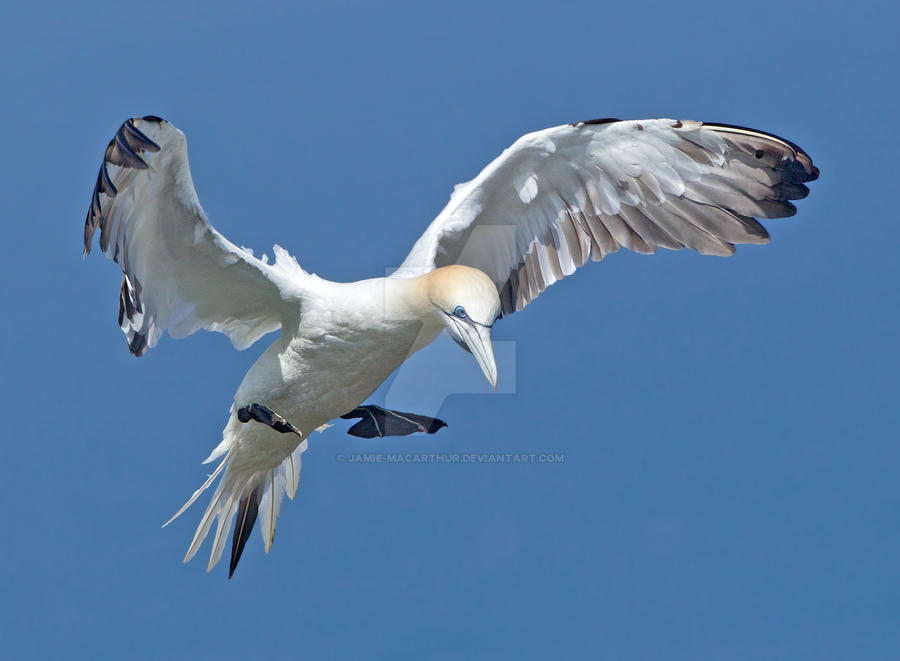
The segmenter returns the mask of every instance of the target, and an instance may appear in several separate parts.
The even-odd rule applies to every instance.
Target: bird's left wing
[[[770,134],[734,126],[665,119],[625,121],[603,119],[555,127],[523,136],[491,163],[474,180],[457,186],[447,205],[413,247],[395,277],[410,277],[450,264],[462,264],[482,270],[496,283],[505,315],[522,309],[545,289],[591,259],[596,261],[622,247],[641,253],[654,253],[658,246],[676,250],[686,246],[706,254],[726,256],[734,253],[734,244],[768,242],[768,233],[756,219],[790,216],[797,211],[790,201],[807,196],[806,183],[819,176],[808,155],[794,144]]]
[[[139,356],[156,343],[167,328],[173,337],[184,337],[202,328],[227,334],[236,348],[243,349],[299,314],[299,283],[305,274],[288,253],[276,245],[274,265],[254,257],[250,251],[232,244],[210,224],[196,194],[190,171],[184,134],[173,125],[155,116],[127,119],[109,143],[91,201],[84,230],[84,256],[88,256],[95,231],[100,228],[100,248],[122,268],[123,276],[120,292],[119,323],[128,340],[130,352]]]

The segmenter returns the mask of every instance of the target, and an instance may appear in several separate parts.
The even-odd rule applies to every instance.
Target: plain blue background
[[[5,657],[129,658],[730,659],[900,659],[897,219],[898,11],[892,3],[592,3],[343,3],[240,6],[232,3],[8,3],[0,13],[3,248],[0,338],[3,461],[0,642]],[[150,113],[164,116],[187,133],[197,191],[214,224],[235,242],[268,252],[277,240],[307,269],[340,281],[375,276],[398,264],[459,181],[467,180],[519,135],[532,129],[599,116],[689,118],[747,125],[783,135],[805,147],[823,173],[794,219],[770,222],[771,245],[744,248],[728,260],[664,251],[653,257],[619,253],[554,286],[527,310],[499,323],[494,336],[515,346],[515,395],[451,396],[440,411],[451,427],[434,436],[365,441],[345,435],[346,421],[311,441],[296,502],[285,501],[274,550],[266,557],[255,532],[233,581],[223,565],[205,575],[205,554],[185,567],[180,561],[204,504],[164,530],[158,527],[205,478],[200,462],[218,442],[231,397],[242,375],[269,340],[238,354],[224,336],[202,333],[180,342],[166,338],[140,361],[130,356],[116,322],[119,271],[98,254],[81,263],[82,223],[103,151],[122,119]],[[566,456],[556,465],[355,465],[337,463],[336,453],[367,452],[555,452]],[[442,340],[469,372],[475,391],[484,381],[468,356]],[[436,349],[431,379],[441,380],[443,347]]]

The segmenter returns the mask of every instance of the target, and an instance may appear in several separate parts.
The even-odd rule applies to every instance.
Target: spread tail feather
[[[232,577],[256,520],[259,506],[259,487],[250,494],[241,499],[238,509],[238,518],[234,530],[232,541],[232,549],[229,570],[229,579]]]
[[[188,501],[167,521],[162,526],[163,528],[167,526],[176,519],[190,507],[197,499],[212,483],[225,467],[230,457],[230,452],[220,463],[219,465],[199,489],[197,489]]]
[[[301,464],[301,456],[308,446],[308,442],[305,438],[296,449],[284,461],[280,466],[268,474],[266,488],[261,498],[260,509],[260,530],[263,540],[266,554],[270,551],[273,544],[277,519],[279,515],[282,500],[285,493],[292,500],[295,496],[298,488]]]
[[[227,532],[237,516],[232,542],[232,550],[229,571],[229,579],[238,563],[255,522],[259,518],[265,550],[268,554],[274,541],[275,528],[284,494],[293,499],[298,488],[302,454],[309,446],[305,439],[276,469],[250,472],[244,471],[235,472],[232,465],[239,450],[226,430],[226,441],[230,441],[224,459],[204,483],[165,525],[170,523],[192,505],[221,473],[221,478],[195,532],[184,559],[185,564],[194,557],[210,531],[214,520],[218,522],[207,570],[211,571],[221,558],[227,539]]]

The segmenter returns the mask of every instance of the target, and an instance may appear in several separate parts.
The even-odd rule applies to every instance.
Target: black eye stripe
[[[494,323],[488,324],[484,324],[480,322],[476,321],[467,315],[466,317],[460,317],[455,314],[446,311],[439,307],[440,311],[449,317],[452,317],[458,319],[471,325],[476,325],[491,329],[493,327]]]

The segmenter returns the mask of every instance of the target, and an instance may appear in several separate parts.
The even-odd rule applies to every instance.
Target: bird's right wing
[[[448,204],[422,235],[394,277],[410,277],[450,264],[463,264],[483,270],[496,284],[504,315],[521,310],[546,289],[587,262],[599,260],[622,247],[641,253],[654,253],[659,246],[670,249],[691,248],[705,254],[732,255],[735,244],[768,242],[768,232],[755,218],[790,217],[797,210],[790,202],[808,195],[807,183],[817,178],[818,171],[807,154],[794,144],[765,132],[727,125],[663,119],[628,121],[604,119],[554,127],[523,136],[469,182],[457,186]]]
[[[130,352],[138,356],[157,343],[166,328],[173,337],[184,337],[202,328],[227,334],[236,348],[242,349],[299,315],[301,284],[305,274],[287,252],[275,245],[275,264],[255,258],[250,251],[232,244],[210,224],[200,204],[190,174],[185,135],[173,125],[155,116],[127,119],[109,143],[92,198],[84,229],[84,255],[88,256],[95,230],[100,229],[100,248],[123,269],[120,293],[119,323],[128,340]]]

